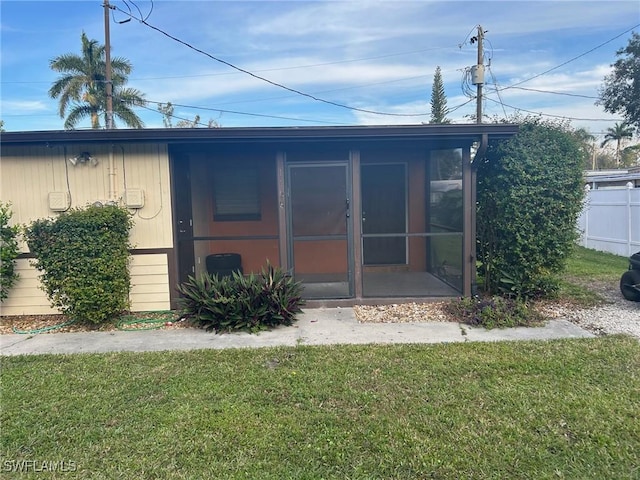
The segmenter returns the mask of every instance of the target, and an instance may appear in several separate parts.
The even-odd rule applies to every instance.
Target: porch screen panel
[[[346,212],[346,178],[344,166],[329,166],[327,167],[298,167],[292,168],[291,179],[292,228],[294,237],[308,236],[346,235],[347,231],[345,218]]]
[[[425,151],[421,154],[399,151],[377,151],[373,150],[361,152],[362,230],[362,292],[365,297],[439,297],[460,295],[462,289],[462,213],[462,149]]]
[[[290,248],[295,279],[303,282],[305,298],[334,298],[349,297],[351,289],[349,280],[348,237],[347,218],[349,207],[347,192],[347,177],[345,165],[324,165],[320,164],[306,165],[289,166],[290,218],[291,231]]]
[[[431,236],[428,240],[428,251],[430,271],[437,277],[461,291],[462,287],[462,251],[464,214],[463,207],[462,174],[462,152],[458,149],[433,151],[431,155],[430,183],[429,230]]]
[[[407,241],[405,236],[407,232],[406,209],[406,179],[405,164],[362,165],[361,172],[362,212],[362,232],[367,236],[363,238],[363,259],[365,265],[383,265],[406,264],[406,247]],[[386,236],[372,236],[376,234],[381,235],[398,234],[394,237]]]

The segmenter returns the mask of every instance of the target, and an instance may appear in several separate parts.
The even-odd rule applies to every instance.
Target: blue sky
[[[486,30],[484,62],[487,66],[484,111],[490,117],[532,112],[575,119],[570,124],[598,134],[621,119],[593,104],[618,49],[627,45],[632,29],[640,32],[640,1],[365,1],[182,1],[110,0],[113,7],[110,24],[112,55],[128,58],[134,66],[128,85],[142,91],[151,102],[174,102],[177,117],[214,119],[223,127],[392,124],[412,124],[429,121],[431,87],[436,66],[441,67],[451,119],[456,123],[469,123],[476,109],[475,102],[465,95],[464,72],[477,61],[477,45],[469,42],[479,24]],[[57,114],[57,101],[49,98],[47,91],[58,74],[49,69],[49,61],[62,53],[80,53],[80,33],[104,43],[103,1],[5,1],[0,2],[1,50],[0,116],[7,131],[63,129],[63,120]],[[355,108],[351,109],[321,102],[273,85],[232,68],[174,40],[135,19],[125,23],[129,13],[204,52],[271,81],[330,102]],[[147,127],[162,127],[162,116],[156,112],[156,104],[150,102],[148,110],[136,110]],[[362,110],[396,114],[379,115]]]

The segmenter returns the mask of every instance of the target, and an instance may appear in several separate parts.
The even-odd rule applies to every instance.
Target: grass
[[[598,305],[604,302],[603,297],[592,288],[593,283],[611,285],[612,291],[617,291],[621,275],[628,269],[629,262],[628,258],[604,252],[597,251],[578,246],[568,260],[566,268],[561,280],[560,299],[568,301],[580,306],[587,307]]]
[[[624,271],[628,270],[629,261],[628,257],[624,257],[605,252],[601,252],[583,247],[577,247],[573,254],[569,259],[567,265],[567,275],[575,279],[588,280],[598,280],[603,281],[618,280]]]
[[[2,357],[0,416],[0,470],[7,478],[176,479],[532,479],[640,479],[640,420],[640,343],[629,336],[538,342],[517,342],[419,345],[309,347],[171,352]],[[627,267],[627,259],[579,248],[569,263],[561,295],[576,302],[598,302],[598,296],[588,288],[590,282],[616,282]]]
[[[640,402],[640,348],[636,339],[620,336],[576,340],[428,345],[306,347],[242,350],[3,357],[0,468],[5,472],[24,461],[63,461],[77,469],[72,478],[237,479],[548,479],[639,478],[640,424],[637,413]],[[31,472],[13,473],[11,478],[42,478],[31,466]],[[69,478],[69,473],[47,473],[47,478]]]

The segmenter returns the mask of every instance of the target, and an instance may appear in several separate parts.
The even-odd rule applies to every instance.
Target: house
[[[610,188],[630,188],[640,188],[640,167],[632,167],[628,169],[600,170],[590,170],[585,172],[585,180],[590,190]]]
[[[127,206],[133,215],[131,276],[132,280],[131,302],[133,311],[164,310],[176,305],[175,286],[189,275],[198,275],[210,269],[236,267],[224,261],[238,261],[244,273],[260,271],[267,261],[282,267],[303,283],[308,305],[345,305],[471,295],[475,280],[475,173],[472,160],[483,152],[489,141],[509,138],[517,132],[517,125],[504,124],[449,125],[107,130],[8,132],[2,134],[0,162],[1,182],[0,201],[12,203],[13,222],[23,224],[86,204],[117,202]],[[26,246],[17,264],[21,278],[1,307],[3,315],[53,313],[39,288],[36,271],[30,265]]]

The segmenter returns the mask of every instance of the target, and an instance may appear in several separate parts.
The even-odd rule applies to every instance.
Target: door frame
[[[354,289],[354,267],[353,214],[353,192],[351,168],[351,159],[346,160],[335,160],[323,162],[315,161],[296,161],[294,162],[285,160],[285,183],[286,206],[285,210],[286,222],[286,250],[287,266],[290,273],[294,276],[295,268],[293,224],[293,216],[291,196],[291,189],[292,179],[291,170],[295,168],[307,168],[340,167],[344,169],[346,193],[345,201],[348,203],[347,214],[345,218],[347,251],[347,265],[348,297],[335,297],[338,298],[352,298],[355,296]]]
[[[172,195],[172,201],[174,236],[176,273],[179,282],[187,281],[187,275],[195,275],[195,262],[193,228],[191,172],[190,168],[191,162],[188,154],[170,154],[170,167]]]

